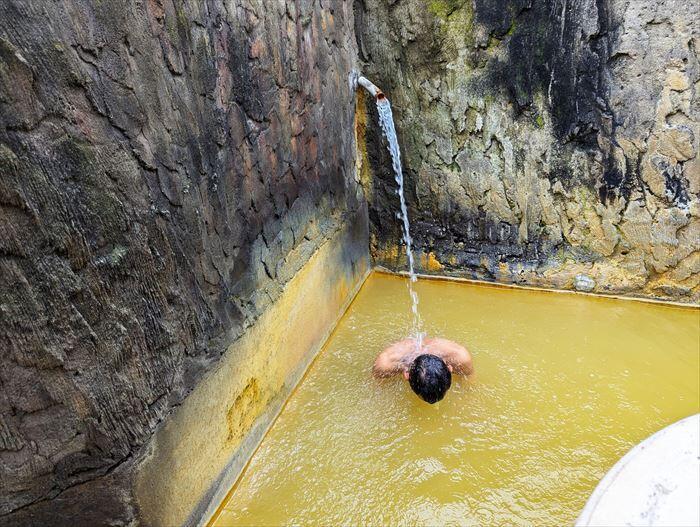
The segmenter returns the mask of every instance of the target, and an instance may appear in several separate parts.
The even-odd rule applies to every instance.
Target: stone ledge
[[[422,280],[452,281],[466,283],[486,287],[527,290],[537,292],[576,295],[581,295],[601,299],[609,299],[638,302],[653,304],[673,308],[689,309],[700,310],[700,304],[696,303],[687,303],[630,295],[626,296],[608,293],[590,292],[581,291],[551,287],[503,282],[499,282],[448,275],[417,273],[417,277]],[[408,277],[408,272],[389,269],[381,265],[374,265],[373,270],[381,273]]]

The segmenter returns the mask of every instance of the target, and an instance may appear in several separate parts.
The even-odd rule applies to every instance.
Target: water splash
[[[424,333],[422,331],[422,322],[419,312],[419,299],[413,284],[418,280],[415,272],[414,257],[412,247],[412,239],[410,233],[410,225],[404,191],[404,181],[400,156],[400,151],[395,128],[391,106],[388,99],[384,98],[377,98],[377,107],[380,125],[387,140],[396,182],[398,186],[397,193],[399,195],[401,211],[397,216],[402,221],[403,239],[405,245],[409,271],[409,277],[408,288],[412,303],[412,336],[416,339],[417,349],[421,350]]]

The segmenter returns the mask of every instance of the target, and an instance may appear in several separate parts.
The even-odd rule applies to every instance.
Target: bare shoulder
[[[373,370],[373,374],[377,377],[386,377],[394,375],[399,372],[399,364],[402,358],[411,347],[412,339],[405,339],[391,344],[384,349],[377,357],[374,363]]]
[[[462,345],[448,339],[437,337],[429,339],[426,343],[428,347],[433,349],[440,355],[454,368],[456,373],[468,375],[473,372],[472,357],[468,350]]]

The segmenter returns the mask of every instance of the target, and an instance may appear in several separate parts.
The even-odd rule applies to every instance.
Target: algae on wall
[[[596,280],[596,291],[648,296],[684,301],[700,301],[700,139],[697,85],[700,73],[697,54],[698,34],[692,23],[700,17],[700,6],[691,2],[588,0],[582,2],[509,0],[505,2],[444,0],[355,1],[356,33],[364,73],[381,87],[392,101],[404,160],[412,230],[424,270],[501,281],[570,288],[579,273]],[[374,262],[393,268],[402,268],[399,227],[394,215],[397,205],[390,165],[377,128],[369,127],[366,140],[374,175],[369,190]]]

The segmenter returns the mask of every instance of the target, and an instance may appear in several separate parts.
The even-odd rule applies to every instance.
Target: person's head
[[[451,385],[451,368],[440,357],[429,354],[421,354],[413,361],[405,375],[413,391],[422,399],[427,402],[432,404],[441,400]]]

